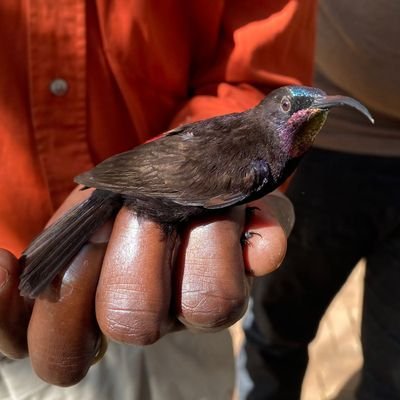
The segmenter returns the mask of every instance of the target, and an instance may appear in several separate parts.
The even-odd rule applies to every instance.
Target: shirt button
[[[50,83],[50,84],[49,88],[51,93],[56,96],[63,96],[67,93],[68,89],[68,84],[66,80],[59,78],[55,79]]]

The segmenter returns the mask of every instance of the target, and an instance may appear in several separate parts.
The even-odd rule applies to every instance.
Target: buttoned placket
[[[67,191],[71,188],[73,176],[92,166],[87,144],[86,77],[86,7],[85,0],[29,0],[29,71],[33,138],[47,184],[54,204],[60,204]]]

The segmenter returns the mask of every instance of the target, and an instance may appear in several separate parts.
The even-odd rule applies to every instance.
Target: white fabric
[[[185,331],[168,335],[152,346],[138,347],[110,343],[108,350],[103,360],[91,368],[86,378],[77,385],[67,388],[62,388],[46,384],[33,373],[28,359],[0,363],[0,400],[136,400],[217,400],[231,399],[234,385],[234,365],[231,338],[227,330],[213,334],[195,334]]]

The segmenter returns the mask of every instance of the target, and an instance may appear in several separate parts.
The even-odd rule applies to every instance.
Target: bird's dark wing
[[[240,124],[230,123],[229,131],[221,129],[217,120],[217,127],[214,123],[188,125],[182,129],[171,132],[172,134],[144,144],[130,151],[119,154],[106,160],[91,170],[77,177],[75,181],[86,186],[111,191],[132,197],[139,196],[164,198],[181,205],[200,206],[207,208],[223,208],[242,201],[261,185],[266,183],[269,178],[268,164],[262,160],[253,160],[244,154],[248,143],[243,143],[249,135],[240,135]],[[230,147],[228,152],[224,135],[235,135],[244,139],[229,141]]]
[[[166,136],[170,136],[185,132],[187,125],[182,125],[168,131],[164,132],[161,134],[150,139],[145,143],[148,143],[157,140]]]

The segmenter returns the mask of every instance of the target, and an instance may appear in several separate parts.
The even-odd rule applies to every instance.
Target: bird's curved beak
[[[369,119],[372,124],[374,123],[374,119],[366,107],[356,100],[348,96],[334,95],[330,96],[328,95],[326,96],[319,96],[314,99],[311,105],[311,108],[316,108],[320,110],[328,110],[335,107],[346,106],[354,109],[358,111]]]

